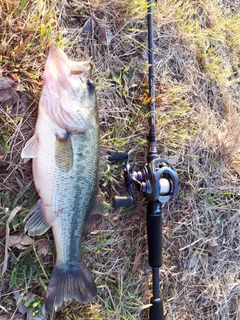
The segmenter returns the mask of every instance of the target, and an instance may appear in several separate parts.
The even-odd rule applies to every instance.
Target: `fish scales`
[[[73,168],[69,172],[62,176],[60,172],[56,172],[56,176],[60,175],[63,179],[59,179],[56,177],[55,181],[58,181],[55,190],[56,195],[54,196],[55,202],[55,207],[59,208],[58,226],[53,226],[54,239],[59,234],[59,230],[62,230],[63,235],[60,239],[62,254],[58,255],[61,257],[61,264],[65,261],[73,261],[74,254],[78,260],[79,259],[80,253],[78,249],[83,229],[85,217],[84,215],[78,215],[77,213],[81,211],[88,213],[90,206],[90,202],[95,195],[96,185],[98,162],[98,151],[95,146],[99,145],[98,140],[94,136],[94,131],[91,136],[72,137],[73,144],[74,164]],[[95,147],[95,158],[92,153],[92,152]],[[75,213],[70,216],[66,213],[71,212]],[[58,169],[57,171],[62,171]]]
[[[51,275],[47,292],[46,307],[47,313],[52,313],[58,309],[65,300],[75,299],[81,302],[91,301],[96,295],[96,288],[93,278],[80,254],[80,245],[85,222],[93,205],[97,190],[99,162],[99,130],[98,115],[93,84],[88,78],[87,73],[90,67],[89,61],[76,62],[69,60],[59,47],[54,45],[50,49],[44,72],[44,85],[39,104],[39,111],[34,135],[26,144],[22,152],[22,158],[28,159],[33,157],[33,174],[35,186],[40,198],[26,218],[25,230],[32,236],[41,234],[51,227],[53,232],[57,255],[56,262]]]

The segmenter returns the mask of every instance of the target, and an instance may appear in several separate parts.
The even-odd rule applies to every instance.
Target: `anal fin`
[[[86,235],[92,232],[97,231],[102,229],[104,224],[103,215],[98,213],[91,213],[87,218],[87,219],[84,225],[84,232],[83,230],[84,235]]]
[[[85,236],[90,233],[97,230],[101,230],[103,226],[104,221],[103,214],[102,214],[104,210],[102,201],[100,196],[97,196],[91,207],[88,215],[85,221],[83,233]]]
[[[33,207],[26,217],[25,216],[24,222],[27,221],[25,227],[24,231],[29,233],[27,234],[30,236],[37,236],[41,235],[47,231],[50,227],[45,219],[42,208],[41,200],[40,198],[34,207]]]

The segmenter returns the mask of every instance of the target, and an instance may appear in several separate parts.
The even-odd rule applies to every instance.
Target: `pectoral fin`
[[[38,141],[37,134],[36,134],[29,140],[28,140],[26,144],[21,153],[21,158],[25,160],[23,161],[26,162],[30,159],[32,158],[36,158],[38,153]]]

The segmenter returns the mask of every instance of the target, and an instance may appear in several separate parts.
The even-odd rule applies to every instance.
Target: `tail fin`
[[[56,264],[53,269],[48,287],[47,294],[46,302],[45,306],[47,313],[54,313],[63,303],[65,301],[74,299],[80,302],[88,302],[92,300],[96,297],[97,293],[97,289],[92,276],[84,261],[81,261],[78,265],[63,267]]]

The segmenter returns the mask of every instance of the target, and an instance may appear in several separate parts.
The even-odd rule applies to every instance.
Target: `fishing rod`
[[[148,242],[149,264],[152,269],[152,297],[150,301],[151,305],[149,312],[149,320],[164,320],[163,301],[160,292],[160,269],[162,265],[162,211],[163,205],[177,194],[178,188],[178,176],[174,167],[166,160],[159,157],[157,152],[156,139],[155,116],[155,87],[154,64],[153,18],[153,7],[152,0],[148,0],[148,49],[149,71],[149,90],[150,104],[149,102],[150,114],[149,123],[150,127],[148,139],[149,143],[149,147],[147,157],[147,162],[144,167],[139,169],[136,163],[132,166],[130,166],[129,154],[125,152],[109,151],[109,161],[125,160],[124,171],[124,175],[125,183],[129,196],[114,196],[113,208],[128,207],[136,203],[136,199],[133,185],[135,185],[139,191],[145,194],[147,201],[147,236]]]

